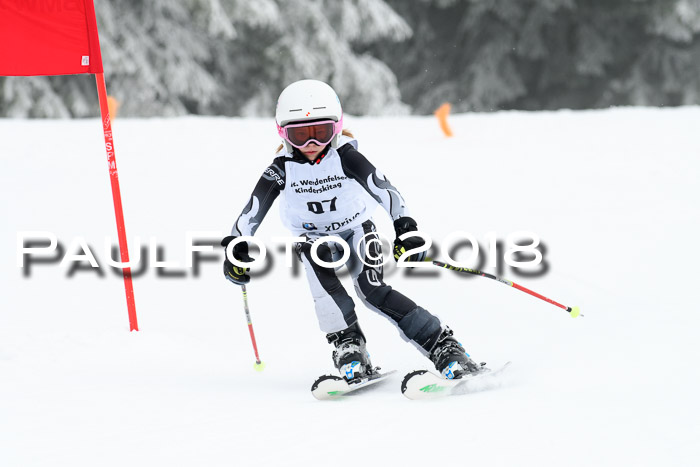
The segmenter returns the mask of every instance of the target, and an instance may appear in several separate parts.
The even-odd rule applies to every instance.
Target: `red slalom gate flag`
[[[0,0],[0,76],[60,75],[89,73],[95,74],[101,113],[119,241],[121,263],[128,263],[129,259],[110,117],[93,0]],[[130,330],[138,330],[131,273],[130,268],[124,268],[123,273],[129,318]]]
[[[92,0],[0,0],[0,76],[58,75],[103,72],[94,8]]]

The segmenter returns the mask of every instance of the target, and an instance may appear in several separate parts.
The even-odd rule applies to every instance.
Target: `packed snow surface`
[[[305,277],[287,268],[273,238],[287,235],[274,206],[257,233],[275,261],[271,271],[253,278],[247,292],[264,371],[256,373],[240,290],[223,279],[219,260],[204,262],[198,275],[184,265],[186,232],[226,235],[279,143],[272,119],[193,118],[114,121],[115,146],[128,235],[134,256],[137,235],[147,248],[151,236],[162,249],[161,260],[176,262],[183,277],[161,277],[151,264],[134,282],[140,332],[129,332],[122,279],[106,266],[105,237],[116,244],[116,230],[100,123],[96,120],[70,121],[0,120],[0,459],[1,466],[190,466],[383,465],[698,466],[700,431],[697,268],[700,222],[698,212],[700,168],[699,107],[671,109],[626,108],[601,111],[454,115],[449,121],[456,136],[445,139],[433,117],[345,118],[365,154],[403,194],[415,220],[438,243],[455,230],[473,233],[487,256],[490,236],[504,242],[510,233],[525,230],[541,237],[547,272],[530,277],[506,265],[499,274],[569,306],[579,305],[585,317],[572,319],[565,311],[495,281],[440,270],[429,276],[409,276],[387,264],[386,281],[438,316],[453,329],[472,357],[494,366],[514,362],[499,387],[437,401],[409,401],[399,393],[400,376],[364,394],[333,402],[317,402],[310,394],[310,385],[318,375],[332,372],[331,349],[319,331]],[[387,321],[356,302],[374,363],[400,373],[431,366]],[[74,262],[32,264],[28,276],[17,264],[19,231],[52,231],[69,255],[80,252],[75,239],[84,238],[101,267],[67,271]],[[379,229],[393,238],[391,222],[380,207],[374,214]]]

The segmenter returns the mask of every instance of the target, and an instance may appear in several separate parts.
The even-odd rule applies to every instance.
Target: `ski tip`
[[[344,379],[340,377],[332,375],[323,375],[314,381],[313,385],[312,383],[311,391],[314,392],[319,386],[323,381],[332,380],[339,381]]]
[[[404,395],[407,389],[407,384],[410,379],[415,376],[427,373],[429,371],[425,370],[416,370],[405,375],[402,381],[401,388],[401,393]]]

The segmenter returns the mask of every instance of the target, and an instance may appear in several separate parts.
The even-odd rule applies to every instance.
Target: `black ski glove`
[[[244,268],[236,266],[225,256],[223,269],[226,279],[238,285],[242,285],[247,284],[250,280],[250,276],[246,274],[250,268]],[[233,247],[233,255],[236,260],[247,263],[253,261],[248,254],[248,246],[247,242],[240,242]],[[221,245],[226,248],[230,242],[238,237],[233,236],[227,236],[221,241]]]
[[[399,240],[400,236],[407,232],[417,231],[417,224],[411,217],[402,217],[394,221],[394,226],[396,234],[396,238],[394,242],[394,257],[397,262],[406,251],[423,246],[425,243],[423,239],[417,236],[408,238],[404,240]],[[406,261],[415,262],[425,261],[426,255],[426,251],[411,255]]]

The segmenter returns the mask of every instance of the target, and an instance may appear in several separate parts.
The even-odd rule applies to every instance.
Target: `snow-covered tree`
[[[648,105],[675,105],[700,103],[700,0],[679,0],[672,2],[655,2],[650,10],[646,31],[651,37],[639,52],[639,57],[630,70],[629,74],[616,82],[616,91],[627,96],[633,102]]]
[[[146,2],[138,0],[96,0],[95,5],[108,90],[122,102],[121,113],[128,115],[175,115],[189,112],[188,104],[214,100],[219,86],[206,69],[206,64],[211,58],[208,43],[214,37],[232,38],[234,32],[233,27],[221,13],[220,0],[150,0]],[[94,80],[83,77],[37,77],[33,78],[7,78],[0,85],[4,114],[20,116],[77,116],[96,115],[97,109]],[[50,103],[45,105],[36,98]]]
[[[661,105],[699,102],[697,65],[700,42],[699,0],[424,0],[414,2],[388,1],[405,18],[415,33],[407,42],[389,46],[380,45],[369,48],[398,75],[403,99],[421,113],[431,112],[444,101],[450,101],[457,110],[488,110],[504,108],[547,109],[566,107],[585,108],[629,104]]]
[[[368,54],[355,52],[355,46],[385,40],[392,42],[401,40],[410,34],[410,27],[382,0],[266,0],[261,2],[266,13],[265,17],[239,27],[246,40],[236,41],[218,59],[217,67],[220,73],[220,80],[228,82],[229,97],[226,101],[235,104],[235,109],[220,109],[224,114],[249,115],[272,115],[277,97],[286,85],[299,79],[310,78],[326,81],[337,90],[347,112],[357,114],[379,114],[406,113],[408,109],[401,101],[396,77],[385,64]],[[235,4],[229,10],[233,18],[249,15],[250,6]]]

